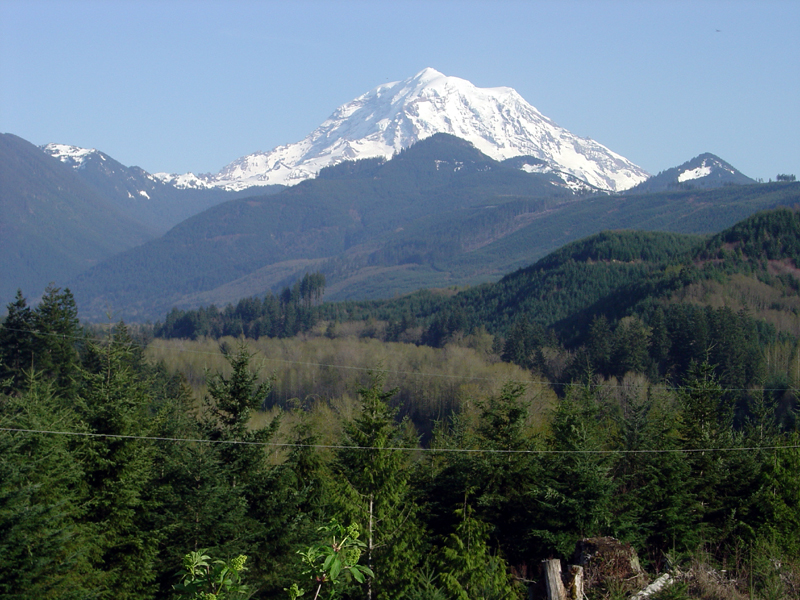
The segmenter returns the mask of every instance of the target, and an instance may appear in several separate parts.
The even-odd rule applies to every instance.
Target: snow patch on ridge
[[[682,183],[688,181],[696,179],[710,175],[712,171],[711,166],[707,166],[707,160],[704,159],[702,165],[694,169],[683,171],[678,177],[678,182]]]
[[[80,168],[90,155],[98,153],[97,149],[88,149],[70,145],[50,143],[42,147],[45,152],[65,163],[76,168]]]
[[[531,173],[547,173],[553,170],[551,166],[546,164],[540,164],[534,165],[528,164],[524,164],[521,168],[524,172]]]
[[[715,169],[724,171],[733,175],[737,173],[731,166],[712,157],[713,158],[704,158],[700,166],[693,169],[687,169],[678,175],[678,182],[681,183],[697,179],[711,175]]]
[[[151,178],[173,186],[179,189],[206,189],[214,187],[208,180],[208,176],[197,176],[192,173],[187,173],[182,175],[165,173],[155,173]]]

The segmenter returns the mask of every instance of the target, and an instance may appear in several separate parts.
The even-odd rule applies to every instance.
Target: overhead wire
[[[447,448],[397,447],[353,446],[337,444],[311,444],[272,442],[260,442],[241,440],[212,440],[200,438],[177,438],[157,436],[143,436],[86,432],[59,431],[0,427],[0,431],[22,433],[57,435],[188,443],[251,445],[275,448],[304,447],[322,449],[386,450],[420,452],[510,454],[536,455],[559,454],[591,454],[600,455],[623,454],[652,454],[774,450],[800,448],[800,445],[790,445],[690,449],[632,450],[617,449],[609,450],[516,450]],[[382,372],[423,377],[435,377],[459,379],[469,381],[502,381],[496,378],[466,377],[465,376],[351,366],[329,363],[320,363],[271,358],[256,350],[265,360],[269,361],[307,366],[346,369],[366,372],[378,370]],[[49,335],[65,339],[88,342],[97,342],[97,338],[72,336],[47,332],[7,328],[7,330],[40,335]],[[175,352],[219,356],[219,352],[183,349],[172,346],[159,346],[160,349]],[[555,385],[549,382],[533,380],[524,380],[519,383],[540,384],[544,386]],[[592,387],[629,387],[623,385],[599,384],[588,384]],[[688,389],[685,387],[652,386],[659,389],[670,390]],[[747,391],[740,388],[720,388],[726,391]],[[143,352],[148,348],[133,341]]]
[[[566,455],[575,454],[592,455],[702,453],[713,452],[758,451],[792,449],[800,448],[800,444],[788,445],[709,448],[653,449],[637,449],[633,450],[615,449],[562,450],[516,449],[435,448],[414,446],[359,446],[340,444],[315,444],[280,442],[262,442],[242,440],[213,440],[202,438],[180,438],[157,436],[144,436],[87,432],[62,431],[19,428],[0,427],[0,431],[12,433],[22,433],[136,440],[182,443],[196,443],[230,445],[257,446],[275,448],[306,448],[344,450],[375,450],[435,453],[506,454],[535,455]]]

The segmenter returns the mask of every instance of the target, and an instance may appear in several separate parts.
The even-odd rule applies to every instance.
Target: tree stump
[[[634,549],[628,544],[624,544],[612,537],[584,538],[577,543],[573,563],[584,567],[583,584],[588,589],[606,590],[611,584],[615,586],[622,584],[624,593],[631,594],[642,588],[646,581],[646,575],[640,565],[638,557]]]
[[[567,600],[567,593],[561,575],[561,564],[559,559],[551,559],[549,560],[544,560],[545,580],[548,600]]]
[[[584,598],[583,585],[583,567],[575,565],[571,565],[569,568],[570,574],[570,582],[568,586],[568,598],[571,600],[581,600]]]

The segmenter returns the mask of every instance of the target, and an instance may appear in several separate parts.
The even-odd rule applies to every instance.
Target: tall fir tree
[[[14,301],[8,305],[6,318],[0,327],[0,390],[10,393],[23,390],[27,377],[26,373],[33,368],[36,349],[36,340],[34,314],[23,295],[21,290],[18,290]]]
[[[62,290],[52,284],[47,287],[41,300],[34,311],[34,325],[36,332],[36,347],[34,368],[43,372],[53,380],[60,394],[73,398],[77,390],[79,357],[78,350],[81,339],[77,305],[71,291],[67,288]]]
[[[276,561],[295,549],[298,499],[293,486],[291,469],[276,467],[270,463],[268,446],[275,435],[280,423],[280,415],[262,428],[251,428],[250,422],[254,412],[263,405],[271,388],[271,380],[262,381],[258,372],[251,369],[252,354],[242,342],[234,352],[224,348],[231,371],[229,376],[218,373],[207,378],[208,393],[201,428],[205,438],[217,442],[215,449],[223,472],[224,482],[233,501],[244,503],[244,519],[237,523],[229,523],[238,531],[236,541],[242,552],[253,558],[249,563],[250,576],[258,582],[264,593],[270,590],[280,589],[281,575],[274,567]]]
[[[87,498],[81,486],[84,474],[81,463],[72,443],[74,438],[54,432],[75,430],[78,426],[76,415],[61,399],[53,394],[52,385],[40,376],[29,375],[25,392],[11,397],[0,397],[0,460],[0,596],[12,600],[80,600],[94,596],[99,586],[90,562],[93,541],[82,521]]]
[[[478,420],[476,428],[477,446],[481,451],[471,457],[473,480],[478,485],[474,491],[478,514],[481,519],[493,526],[492,535],[495,541],[502,540],[501,546],[507,558],[515,565],[520,565],[529,560],[531,551],[530,538],[532,524],[537,520],[536,499],[541,490],[538,485],[542,475],[542,463],[539,456],[532,452],[541,448],[526,428],[530,410],[525,397],[526,385],[511,381],[505,383],[498,393],[476,402],[478,410]]]
[[[606,415],[603,415],[595,387],[590,383],[569,386],[564,398],[556,405],[552,418],[548,449],[554,451],[545,463],[543,487],[545,491],[540,498],[543,529],[539,535],[552,545],[550,550],[569,557],[578,538],[602,535],[611,528],[611,503],[613,488],[610,456],[602,452],[610,449],[612,429]]]
[[[455,532],[450,535],[440,553],[437,563],[438,577],[445,596],[454,600],[507,600],[522,599],[523,589],[511,576],[507,563],[497,551],[492,551],[490,545],[490,534],[492,526],[475,518],[469,505],[465,505],[464,509],[457,512],[461,520]]]
[[[117,329],[105,344],[88,344],[86,366],[75,404],[78,414],[89,437],[83,438],[79,447],[84,473],[86,508],[82,523],[92,533],[94,540],[92,556],[94,569],[101,576],[99,598],[138,599],[151,597],[155,592],[156,561],[159,533],[149,528],[148,511],[153,508],[147,500],[154,476],[153,464],[155,453],[153,442],[135,438],[150,435],[150,404],[146,384],[131,366],[131,348],[126,330],[122,327]]]
[[[615,448],[621,451],[613,461],[614,492],[612,528],[615,536],[633,544],[636,548],[650,548],[654,552],[666,553],[670,549],[684,550],[697,547],[696,522],[686,484],[690,469],[682,451],[678,430],[681,418],[680,407],[672,393],[657,389],[647,382],[639,387],[631,383],[635,378],[626,378],[622,383],[620,397],[621,409],[616,413],[617,425],[614,429],[617,433]]]
[[[384,391],[385,374],[372,371],[366,385],[358,390],[360,404],[358,414],[351,420],[345,423],[344,448],[338,451],[333,466],[333,475],[339,513],[358,523],[362,532],[361,539],[367,544],[365,551],[367,564],[376,576],[367,583],[367,599],[386,600],[400,596],[411,584],[416,568],[420,561],[420,549],[423,538],[421,525],[418,518],[418,509],[410,484],[411,455],[408,450],[416,445],[404,424],[395,423],[396,411],[388,403],[397,390]]]

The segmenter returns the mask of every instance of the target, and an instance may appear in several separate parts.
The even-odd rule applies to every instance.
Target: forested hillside
[[[644,571],[631,572],[601,561],[585,565],[589,599],[625,598],[665,571],[674,583],[659,598],[793,598],[800,592],[800,404],[800,324],[798,318],[800,213],[782,209],[757,214],[712,237],[630,231],[606,232],[572,243],[495,283],[462,290],[423,291],[389,301],[324,303],[325,275],[312,272],[277,295],[193,311],[174,310],[156,327],[81,328],[72,292],[51,286],[33,309],[20,292],[0,329],[0,470],[0,592],[17,598],[168,598],[217,589],[190,565],[220,559],[213,576],[256,598],[294,598],[316,594],[393,599],[545,597],[541,561],[555,556],[569,564],[578,541],[612,536],[637,552]]]

